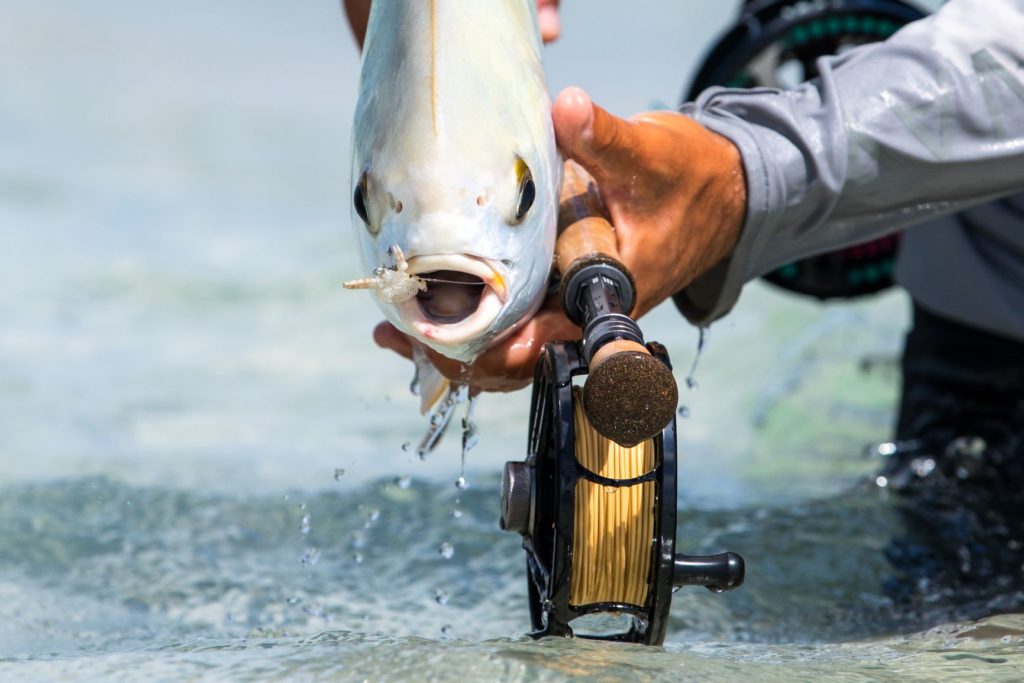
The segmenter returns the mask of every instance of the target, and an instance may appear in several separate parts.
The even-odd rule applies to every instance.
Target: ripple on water
[[[20,677],[101,676],[113,672],[189,674],[200,670],[228,677],[255,672],[346,672],[373,679],[429,674],[502,679],[637,675],[654,680],[724,680],[924,676],[944,672],[1019,672],[1024,641],[1024,616],[992,617],[978,623],[948,623],[994,603],[935,606],[905,611],[887,601],[880,584],[887,569],[878,540],[899,524],[877,493],[858,491],[843,497],[786,508],[751,511],[682,511],[680,548],[694,553],[733,548],[748,558],[748,585],[736,593],[718,596],[690,588],[676,593],[668,643],[662,650],[552,640],[536,643],[522,636],[528,627],[522,551],[517,539],[496,529],[497,480],[491,478],[460,494],[461,520],[451,519],[451,485],[414,483],[402,490],[384,481],[349,491],[303,495],[305,510],[277,496],[238,498],[127,487],[102,478],[9,488],[0,499],[0,561],[5,575],[0,587],[0,658],[19,661]],[[318,520],[306,536],[295,532],[306,513]],[[346,536],[360,541],[356,562]],[[378,510],[371,537],[363,527]]]

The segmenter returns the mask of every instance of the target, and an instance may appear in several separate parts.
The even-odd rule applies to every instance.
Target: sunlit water
[[[970,621],[1020,602],[997,592],[964,601],[895,606],[882,588],[892,571],[881,550],[904,530],[888,491],[863,483],[879,462],[863,457],[864,446],[888,438],[897,379],[894,363],[907,318],[897,293],[854,306],[819,308],[753,286],[734,315],[710,329],[692,390],[682,389],[679,545],[690,553],[736,550],[748,559],[748,582],[732,595],[690,589],[676,593],[667,645],[657,649],[529,638],[522,552],[516,538],[497,529],[500,463],[523,456],[528,395],[483,396],[476,407],[479,443],[468,455],[463,489],[458,428],[421,462],[414,451],[425,429],[408,388],[412,367],[372,347],[368,332],[378,316],[366,295],[342,291],[338,283],[361,275],[350,245],[346,143],[358,61],[334,2],[97,0],[89,3],[0,0],[0,675],[12,679],[336,678],[341,680],[454,679],[848,680],[1021,679],[1024,617],[1011,614]],[[621,114],[675,99],[708,35],[726,22],[732,10],[654,2],[626,14],[616,3],[566,3],[566,38],[548,54],[554,87],[580,81]],[[683,388],[698,336],[667,307],[645,321],[647,336],[667,343]],[[600,43],[643,46],[601,51]]]

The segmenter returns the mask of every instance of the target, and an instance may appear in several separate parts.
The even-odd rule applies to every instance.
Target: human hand
[[[739,237],[746,207],[746,189],[739,152],[730,141],[705,129],[690,118],[674,112],[643,113],[628,120],[615,117],[593,104],[584,91],[571,87],[562,92],[554,104],[552,112],[557,141],[564,154],[584,167],[597,182],[617,233],[620,259],[632,271],[637,287],[637,303],[632,316],[639,317],[721,261],[732,251]],[[580,339],[581,331],[566,318],[556,297],[551,297],[533,318],[469,366],[425,348],[434,365],[447,377],[486,391],[511,391],[529,384],[544,342]],[[373,333],[376,343],[411,359],[413,342],[388,323],[379,324]]]
[[[739,239],[746,208],[746,185],[739,151],[731,141],[708,130],[689,117],[670,111],[646,112],[627,119],[617,118],[593,103],[584,91],[570,86],[558,96],[552,111],[557,142],[564,155],[580,164],[596,181],[616,232],[620,259],[634,274],[638,301],[631,315],[638,318],[686,286],[729,255]]]
[[[558,12],[560,0],[537,0],[537,19],[542,38],[545,43],[549,43],[557,39],[560,34],[560,20]],[[363,44],[372,0],[343,0],[344,9],[353,33],[360,48]]]

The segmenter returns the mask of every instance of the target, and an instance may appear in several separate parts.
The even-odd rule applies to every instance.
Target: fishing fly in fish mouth
[[[422,2],[413,0],[374,1],[367,32],[353,132],[352,215],[363,263],[373,276],[346,283],[346,287],[371,289],[385,317],[402,331],[445,356],[467,362],[512,331],[538,308],[547,290],[553,252],[562,166],[555,144],[548,96],[541,62],[535,3],[531,0],[506,0],[497,12],[491,3]]]

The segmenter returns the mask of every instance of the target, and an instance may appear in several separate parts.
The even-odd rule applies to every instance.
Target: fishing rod
[[[567,161],[555,261],[561,276],[559,296],[566,315],[584,330],[582,341],[546,343],[535,370],[526,460],[506,463],[502,479],[500,527],[522,536],[526,559],[529,612],[535,637],[581,635],[572,623],[590,614],[619,615],[621,628],[584,637],[656,645],[665,641],[673,590],[683,586],[703,586],[716,593],[738,588],[745,579],[745,560],[733,551],[707,556],[676,554],[677,492],[677,442],[675,416],[678,392],[665,346],[645,341],[638,325],[630,316],[636,299],[633,278],[618,256],[615,234],[595,186],[583,170]],[[710,49],[686,99],[713,85],[790,87],[817,75],[815,59],[885,37],[924,14],[900,0],[757,0],[745,3],[736,24]],[[778,286],[820,298],[857,296],[889,286],[897,239],[856,250],[847,250],[791,264],[765,278]]]

